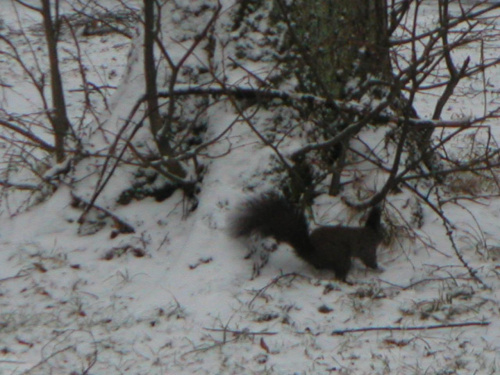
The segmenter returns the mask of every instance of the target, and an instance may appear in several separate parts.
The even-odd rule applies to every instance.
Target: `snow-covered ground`
[[[98,180],[102,158],[90,158],[78,164],[73,186],[61,185],[51,197],[16,215],[20,198],[10,190],[3,191],[0,225],[0,374],[453,374],[500,374],[500,234],[500,200],[492,198],[452,207],[448,213],[457,226],[455,234],[464,257],[490,290],[474,282],[455,255],[440,221],[427,207],[422,213],[423,225],[417,232],[426,241],[403,241],[381,246],[378,257],[385,272],[375,273],[358,264],[349,276],[352,285],[338,283],[329,272],[318,272],[295,257],[285,246],[274,254],[260,276],[250,281],[251,269],[243,244],[229,237],[226,230],[234,208],[254,191],[264,191],[270,186],[266,176],[273,151],[263,146],[250,128],[239,123],[207,150],[206,170],[196,210],[186,215],[186,200],[179,191],[161,204],[150,198],[125,205],[116,204],[115,199],[133,180],[132,167],[118,169],[97,203],[133,226],[136,233],[113,235],[112,223],[89,235],[83,235],[77,222],[83,211],[72,204],[72,193],[89,200]],[[132,40],[116,34],[80,38],[91,82],[109,87],[109,112],[104,103],[94,97],[100,125],[88,112],[82,117],[79,74],[70,53],[75,51],[68,33],[61,43],[65,82],[72,121],[83,119],[82,129],[90,129],[85,139],[97,151],[105,149],[144,89],[139,39],[134,30]],[[22,54],[34,66],[32,48],[43,50],[37,14],[17,6],[18,17],[9,0],[0,0],[0,17],[4,24],[0,33],[22,45]],[[27,113],[39,106],[39,100],[23,73],[2,61],[0,67],[2,89],[1,107],[12,113]],[[221,102],[209,108],[210,126],[206,134],[207,139],[224,131],[233,122],[236,115],[228,103]],[[466,99],[450,103],[446,116],[476,113],[481,107],[473,100]],[[332,205],[330,197],[320,197],[317,202],[324,215],[317,215],[322,224],[344,222],[328,211]],[[403,207],[416,203],[406,194],[389,196],[392,207]],[[494,100],[498,100],[499,74],[488,76]],[[429,97],[421,97],[418,110],[427,116],[431,110]],[[333,207],[351,225],[357,225],[360,218]],[[432,1],[427,4],[425,22],[431,23],[435,14]],[[22,44],[21,24],[33,45]],[[4,154],[8,156],[13,144],[3,143]],[[492,126],[492,135],[498,140],[500,131]],[[241,72],[236,70],[230,78],[237,81]],[[463,53],[477,56],[480,51],[468,50]],[[182,47],[172,52],[182,56]],[[358,332],[337,332],[357,328]]]

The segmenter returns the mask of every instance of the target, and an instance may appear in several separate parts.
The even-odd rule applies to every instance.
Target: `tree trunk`
[[[145,21],[144,25],[145,29],[144,34],[144,60],[145,78],[148,109],[148,116],[152,133],[156,138],[161,128],[161,118],[159,112],[159,105],[158,100],[156,78],[157,74],[154,54],[155,32],[155,17],[154,15],[155,1],[144,0],[144,13]]]
[[[300,89],[330,99],[358,99],[368,92],[380,99],[384,94],[383,89],[377,93],[373,85],[363,85],[367,80],[375,78],[391,84],[393,78],[391,64],[386,0],[296,0],[288,7],[284,0],[275,0],[282,17],[288,25],[289,35],[292,47],[301,58],[301,65],[297,70]],[[341,190],[341,175],[346,163],[345,159],[349,145],[349,139],[339,144],[333,145],[332,149],[325,151],[325,161],[332,164],[331,170],[330,195],[338,195]],[[320,109],[322,118],[320,127],[326,138],[331,138],[355,121],[353,115]],[[298,181],[298,186],[304,185]],[[297,166],[300,171],[304,168]]]
[[[179,162],[173,159],[174,153],[171,146],[168,132],[162,131],[163,123],[159,110],[159,106],[157,84],[157,71],[154,52],[155,40],[156,35],[155,7],[159,6],[156,1],[150,0],[144,0],[144,60],[144,64],[148,110],[148,116],[151,130],[155,139],[160,155],[166,157],[165,165],[169,173],[182,178],[186,176],[186,173]]]
[[[310,54],[310,68],[315,70],[316,80],[321,80],[320,88],[333,98],[342,98],[346,96],[346,85],[350,79],[356,78],[363,82],[370,75],[375,77],[391,80],[391,68],[389,50],[389,39],[387,21],[387,9],[386,0],[301,0],[295,2],[291,14],[299,42],[304,53]]]
[[[57,162],[61,162],[65,159],[64,141],[65,137],[71,126],[66,111],[65,99],[61,75],[59,69],[57,47],[58,31],[52,19],[50,0],[42,0],[42,13],[47,44],[48,49],[51,78],[51,87],[53,108],[53,112],[49,116],[54,131],[56,158]]]

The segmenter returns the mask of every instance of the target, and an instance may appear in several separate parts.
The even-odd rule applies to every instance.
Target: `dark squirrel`
[[[257,234],[260,238],[269,237],[274,237],[278,243],[283,242],[291,245],[299,257],[316,268],[334,270],[336,278],[345,282],[348,273],[351,267],[351,257],[358,257],[368,268],[378,269],[376,250],[383,237],[383,231],[381,223],[381,209],[377,206],[372,208],[365,223],[364,227],[322,226],[309,233],[308,226],[304,211],[291,204],[283,197],[277,194],[271,193],[250,200],[233,219],[231,226],[231,232],[234,237],[242,237],[249,238]],[[254,276],[267,262],[270,249],[260,254],[261,264],[259,268],[254,265]],[[250,254],[257,252],[254,247]]]

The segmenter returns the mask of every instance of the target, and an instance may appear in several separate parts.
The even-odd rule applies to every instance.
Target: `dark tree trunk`
[[[299,83],[302,90],[317,94],[327,99],[358,99],[367,93],[380,99],[387,94],[384,89],[376,90],[374,85],[363,85],[369,79],[383,80],[390,85],[393,79],[390,56],[390,49],[386,0],[296,0],[290,5],[286,5],[285,0],[275,0],[282,16],[288,26],[290,40],[292,47],[301,58],[302,65],[296,69]],[[332,163],[331,168],[330,195],[338,195],[341,190],[341,175],[346,163],[345,159],[349,145],[349,138],[333,146],[331,150],[324,150],[325,162]],[[333,111],[322,110],[321,129],[326,138],[334,137],[337,133],[355,121],[354,115]],[[298,186],[302,186],[302,181],[298,181]]]
[[[170,144],[170,132],[162,129],[164,125],[160,114],[159,107],[157,84],[157,70],[154,51],[157,30],[155,12],[155,7],[159,6],[156,1],[150,0],[144,0],[144,64],[146,84],[146,89],[148,109],[148,116],[152,133],[155,139],[160,155],[167,157],[165,165],[169,173],[181,178],[185,177],[186,173],[179,162],[172,159],[175,155]]]
[[[155,34],[157,32],[155,29],[155,14],[154,10],[156,1],[144,0],[144,11],[145,21],[144,25],[145,29],[144,34],[144,60],[145,78],[148,108],[148,116],[152,132],[155,137],[157,137],[161,129],[161,118],[159,112],[159,105],[158,100],[156,79],[157,73],[154,54]]]
[[[61,162],[65,159],[64,139],[71,126],[66,111],[65,99],[62,81],[58,63],[58,55],[57,51],[58,33],[57,27],[52,19],[50,0],[42,0],[42,13],[47,44],[48,49],[51,79],[51,86],[53,109],[53,113],[49,114],[51,123],[55,136],[55,149],[57,162]]]
[[[298,41],[301,45],[302,55],[309,54],[311,69],[316,70],[313,76],[322,83],[317,82],[323,91],[333,98],[343,98],[346,94],[346,84],[349,79],[356,78],[364,81],[368,75],[379,78],[390,80],[391,76],[391,67],[389,51],[389,40],[387,20],[387,9],[386,0],[301,0],[295,2],[290,14],[294,22]],[[276,0],[282,4],[284,0]]]

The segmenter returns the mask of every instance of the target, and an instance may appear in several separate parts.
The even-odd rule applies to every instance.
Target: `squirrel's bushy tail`
[[[306,253],[310,245],[309,240],[308,225],[303,211],[290,203],[281,195],[274,193],[268,193],[250,200],[246,204],[243,209],[232,218],[233,221],[230,226],[231,234],[235,237],[249,236],[253,233],[258,233],[263,237],[272,236],[279,242],[284,242],[289,244],[299,253]]]

